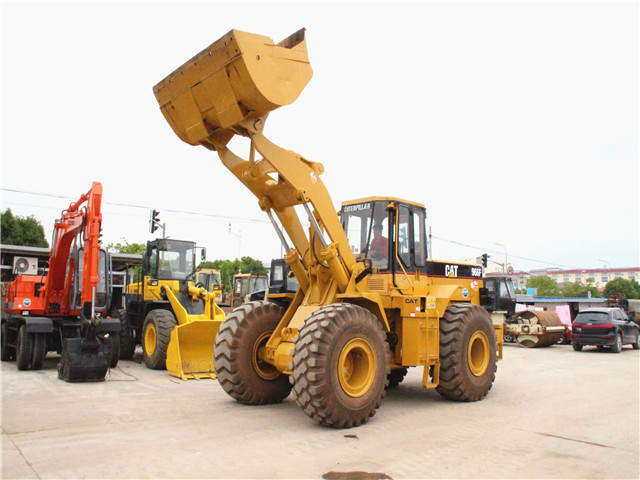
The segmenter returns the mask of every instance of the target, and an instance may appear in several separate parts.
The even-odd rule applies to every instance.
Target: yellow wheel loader
[[[213,362],[213,350],[215,338],[221,324],[225,319],[224,312],[215,304],[215,293],[201,284],[195,285],[191,279],[196,274],[195,261],[196,245],[192,242],[169,239],[158,239],[148,243],[143,259],[141,281],[126,286],[125,307],[117,312],[122,325],[120,358],[128,359],[132,357],[137,344],[142,344],[144,365],[152,369],[167,369],[171,375],[187,380],[193,378],[215,378],[215,370]]]
[[[260,274],[242,273],[234,275],[232,285],[232,289],[230,293],[224,296],[224,301],[219,305],[226,307],[235,308],[249,301],[251,297],[255,298],[266,299],[269,280],[268,275]]]
[[[279,403],[294,389],[296,401],[308,416],[326,426],[351,427],[364,423],[376,413],[387,388],[401,382],[408,367],[423,366],[422,384],[447,398],[462,401],[476,401],[486,396],[494,381],[502,343],[502,324],[493,325],[488,312],[480,306],[482,266],[428,260],[425,230],[425,208],[421,204],[388,197],[371,197],[344,203],[339,215],[321,179],[324,166],[276,145],[264,137],[263,130],[269,112],[295,101],[312,76],[303,29],[276,44],[268,37],[232,30],[153,87],[164,117],[181,140],[216,151],[224,166],[257,197],[259,206],[270,219],[287,253],[284,257],[300,285],[288,308],[262,301],[246,303],[230,314],[218,333],[215,346],[215,365],[221,387],[236,400],[248,404]],[[236,135],[250,139],[247,160],[232,153],[226,145]]]

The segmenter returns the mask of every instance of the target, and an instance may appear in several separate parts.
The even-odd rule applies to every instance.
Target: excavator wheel
[[[32,350],[31,363],[31,369],[35,370],[39,370],[43,368],[44,359],[47,353],[46,334],[44,333],[34,333],[33,336]]]
[[[147,368],[159,370],[166,369],[166,362],[167,350],[170,340],[172,331],[177,324],[176,319],[172,312],[162,309],[156,309],[149,312],[146,317],[143,327],[143,336],[142,341],[143,359]]]
[[[389,366],[389,348],[384,331],[373,314],[364,308],[350,304],[332,304],[316,310],[306,321],[295,341],[292,376],[297,403],[311,418],[324,425],[340,428],[347,428],[359,426],[373,416],[380,405],[388,384]]]
[[[28,370],[31,365],[33,342],[33,336],[26,331],[26,325],[22,325],[18,332],[16,352],[16,361],[18,370]]]
[[[134,354],[136,345],[136,341],[129,317],[127,315],[125,309],[117,309],[114,316],[120,319],[121,326],[120,339],[119,358],[125,360],[130,360]]]
[[[387,376],[388,382],[387,390],[397,387],[404,379],[408,372],[408,368],[401,368],[399,369],[392,369]]]
[[[452,304],[447,308],[443,317],[440,322],[440,381],[436,389],[440,395],[448,399],[460,401],[478,401],[485,397],[491,388],[494,380],[497,368],[497,339],[489,314],[480,306],[469,304]]]
[[[214,350],[214,362],[218,381],[227,394],[241,403],[253,405],[280,403],[289,395],[291,388],[287,375],[281,374],[275,367],[261,359],[261,353],[269,338],[284,314],[284,310],[276,304],[263,301],[257,301],[244,304],[233,311],[221,325],[216,338]]]
[[[8,327],[7,322],[2,322],[1,329],[1,361],[9,361],[15,358],[15,348],[8,345]]]

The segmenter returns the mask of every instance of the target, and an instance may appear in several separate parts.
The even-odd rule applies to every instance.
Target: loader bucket
[[[207,320],[193,320],[188,323],[176,326],[173,330],[167,352],[166,366],[169,373],[184,380],[208,378],[216,378],[214,363],[214,346],[216,335],[222,322],[220,321],[205,319]]]
[[[109,363],[111,348],[110,344],[100,339],[94,338],[87,339],[82,337],[75,338],[67,338],[63,340],[62,356],[58,366],[58,378],[68,382],[95,382],[104,380],[109,367]]]
[[[305,38],[305,30],[301,29],[278,44],[265,36],[233,30],[215,42],[172,73],[154,87],[154,93],[164,116],[180,139],[192,145],[202,144],[212,149],[211,140],[216,134],[229,135],[224,130],[237,126],[246,119],[261,117],[281,106],[287,105],[295,101],[313,75],[308,57]]]

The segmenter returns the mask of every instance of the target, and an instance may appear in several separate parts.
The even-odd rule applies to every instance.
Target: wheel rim
[[[485,373],[489,364],[490,354],[489,342],[485,333],[481,331],[475,331],[469,342],[468,349],[468,362],[470,370],[474,376],[479,377]]]
[[[361,338],[356,338],[349,341],[342,350],[339,358],[338,367],[338,378],[341,386],[347,395],[356,398],[363,396],[370,388],[374,380],[376,368],[374,351],[369,342]]]
[[[273,332],[266,332],[259,336],[254,344],[252,358],[253,365],[256,372],[262,379],[269,381],[273,380],[279,376],[280,372],[272,365],[263,360],[262,353],[272,333]]]
[[[153,323],[149,323],[145,332],[145,351],[147,354],[147,356],[152,356],[155,351],[156,347],[157,334],[155,326]]]

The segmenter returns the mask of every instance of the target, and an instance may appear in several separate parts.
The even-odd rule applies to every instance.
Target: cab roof
[[[416,202],[401,199],[394,197],[388,197],[372,196],[358,199],[342,201],[343,208],[345,206],[363,203],[365,202],[382,201],[395,202],[407,204],[425,208],[423,204]]]

